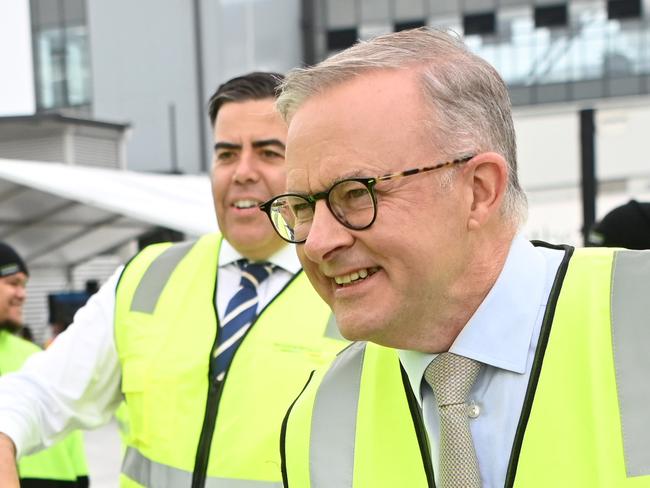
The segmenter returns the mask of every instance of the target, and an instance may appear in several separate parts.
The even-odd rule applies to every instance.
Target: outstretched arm
[[[12,448],[17,458],[49,446],[64,437],[73,430],[94,428],[108,421],[122,398],[120,390],[121,373],[114,340],[114,321],[115,287],[121,270],[117,271],[75,316],[73,324],[55,340],[48,350],[31,355],[20,371],[3,375],[0,379],[0,430],[13,440]]]

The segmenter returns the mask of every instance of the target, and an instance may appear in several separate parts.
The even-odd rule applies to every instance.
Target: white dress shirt
[[[123,398],[120,390],[121,372],[114,339],[114,323],[115,289],[123,268],[119,268],[75,316],[74,321],[53,343],[48,350],[31,356],[21,371],[0,377],[0,431],[10,436],[16,445],[18,455],[28,454],[44,446],[49,446],[77,428],[92,429],[108,421]],[[277,267],[270,276],[258,288],[259,310],[267,305],[273,298],[301,268],[293,246],[285,246],[268,260]],[[224,239],[220,250],[218,276],[217,307],[221,320],[227,303],[238,288],[241,274],[234,261],[244,258]]]
[[[523,403],[547,302],[556,273],[564,255],[563,251],[534,246],[519,235],[513,241],[503,269],[489,293],[451,346],[450,352],[477,360],[484,364],[470,393],[469,402],[474,404],[479,416],[469,421],[475,446],[484,488],[503,487],[513,442]],[[399,356],[408,376],[410,384],[423,409],[424,423],[429,436],[436,484],[439,484],[439,453],[440,421],[433,392],[423,379],[424,370],[436,355],[400,350]]]

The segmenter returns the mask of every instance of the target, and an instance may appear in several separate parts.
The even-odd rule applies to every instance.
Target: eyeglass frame
[[[364,230],[372,226],[377,216],[377,199],[374,188],[378,182],[393,180],[424,173],[456,165],[467,163],[477,155],[473,154],[431,166],[410,169],[395,173],[380,176],[370,177],[358,177],[346,178],[336,182],[326,190],[312,194],[286,193],[275,196],[265,202],[258,205],[258,208],[267,215],[275,232],[285,241],[294,244],[301,244],[307,241],[307,237],[299,241],[290,240],[281,235],[273,221],[271,214],[272,208],[272,204],[278,199],[286,197],[298,197],[303,199],[311,205],[312,210],[315,214],[315,207],[318,200],[325,200],[327,207],[338,223],[351,230]],[[341,221],[332,208],[329,198],[332,190],[340,184],[351,181],[358,182],[365,186],[371,197],[373,204],[373,218],[367,225],[360,227],[353,227],[349,224]]]

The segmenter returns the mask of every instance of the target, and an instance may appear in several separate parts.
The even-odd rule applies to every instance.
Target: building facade
[[[207,101],[220,82],[252,70],[270,70],[283,72],[300,63],[302,52],[300,41],[300,4],[295,0],[154,0],[95,2],[84,0],[12,0],[0,3],[0,67],[12,76],[0,76],[0,116],[24,116],[55,112],[71,117],[130,126],[126,153],[127,169],[147,171],[197,173],[208,171],[211,155],[211,131],[207,116]]]
[[[650,163],[644,156],[644,144],[650,121],[650,0],[313,0],[154,0],[95,2],[84,0],[14,0],[0,4],[0,62],[13,76],[0,76],[0,115],[24,115],[57,112],[70,116],[129,126],[124,159],[128,169],[152,171],[196,173],[208,172],[211,156],[211,132],[205,112],[207,99],[221,81],[252,70],[285,71],[295,66],[313,63],[357,41],[387,32],[427,25],[452,29],[463,35],[470,48],[493,64],[508,83],[515,110],[520,178],[530,197],[529,235],[550,240],[580,243],[585,220],[582,209],[584,143],[581,137],[581,113],[592,110],[595,133],[593,144],[597,197],[592,221],[629,198],[650,199]]]

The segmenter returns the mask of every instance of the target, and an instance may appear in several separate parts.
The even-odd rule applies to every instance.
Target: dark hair
[[[225,103],[252,100],[258,100],[268,98],[277,98],[278,94],[278,88],[284,79],[284,75],[273,72],[254,72],[245,75],[233,78],[220,85],[215,92],[210,98],[208,104],[208,111],[210,119],[212,125],[214,125],[218,112]]]

